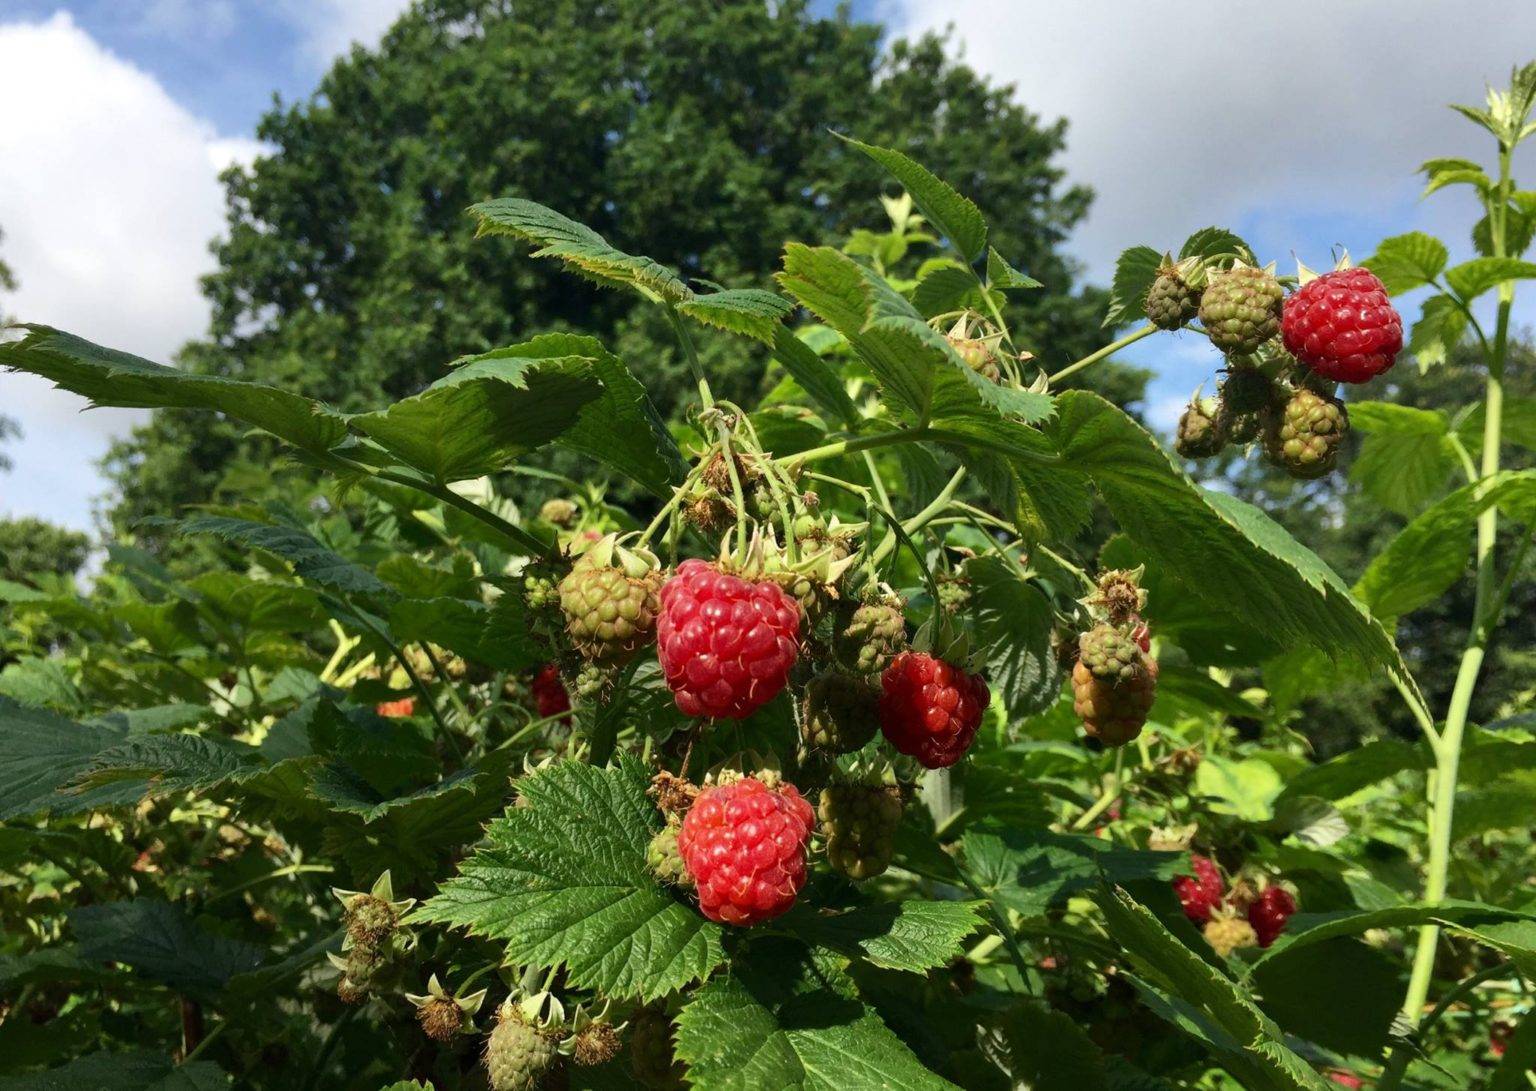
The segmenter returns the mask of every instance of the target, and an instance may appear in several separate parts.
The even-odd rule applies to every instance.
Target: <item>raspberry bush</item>
[[[1530,405],[1503,398],[1512,306],[1536,212],[1509,172],[1536,100],[1536,67],[1465,114],[1499,142],[1497,172],[1458,158],[1426,163],[1430,190],[1466,185],[1484,205],[1468,261],[1422,233],[1387,238],[1364,263],[1282,271],[1220,227],[1124,252],[1109,297],[1104,346],[1066,362],[1026,319],[1032,289],[976,204],[903,152],[848,140],[829,149],[870,159],[905,194],[883,200],[890,225],[835,246],[789,241],[772,285],[695,283],[548,207],[508,196],[470,210],[491,261],[554,260],[603,289],[635,293],[671,331],[698,396],[669,424],[649,400],[650,367],[578,332],[551,333],[467,358],[411,397],[348,414],[289,390],[167,368],[37,324],[0,348],[0,361],[102,404],[216,413],[282,447],[309,477],[288,503],[225,503],[163,517],[204,570],[193,576],[121,541],[87,593],[52,581],[0,584],[0,1086],[463,1088],[1058,1088],[1520,1086],[1536,1048],[1525,985],[1533,917],[1519,894],[1536,859],[1523,825],[1536,749],[1525,708],[1499,723],[1470,723],[1471,694],[1531,544],[1536,475],[1500,460],[1529,437]],[[1210,474],[1250,459],[1277,489],[1363,489],[1386,510],[1378,552],[1352,587],[1259,508],[1189,476],[1185,457]],[[1155,335],[1209,349],[1210,379],[1166,443],[1075,378],[1128,344]],[[1325,759],[1299,742],[1305,697],[1387,677],[1421,729]],[[1411,667],[1439,649],[1397,646],[1398,621],[1448,591],[1470,566],[1477,618],[1453,693],[1422,695]],[[1488,378],[1483,398],[1452,417],[1394,402],[1393,367],[1433,368],[1453,352],[1478,354]],[[707,336],[768,369],[753,405],[721,398],[696,342]],[[540,503],[521,494],[533,478],[570,494]],[[1405,332],[1396,297],[1426,296]],[[548,469],[583,462],[583,481]]]

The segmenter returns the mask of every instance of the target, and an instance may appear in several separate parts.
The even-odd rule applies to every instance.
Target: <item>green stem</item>
[[[1128,346],[1157,332],[1159,328],[1148,323],[1076,362],[1049,377],[1049,383],[1053,385]]]
[[[722,457],[726,465],[732,488],[733,497],[736,508],[736,556],[738,561],[745,561],[747,552],[748,534],[747,529],[748,521],[745,502],[745,494],[732,447],[730,430],[722,420],[718,425]]]
[[[211,896],[205,904],[211,905],[225,898],[230,897],[272,880],[291,875],[306,873],[329,873],[334,871],[333,866],[314,864],[293,864],[279,868]]]
[[[841,456],[860,451],[909,442],[917,442],[934,438],[933,430],[925,428],[912,428],[862,436],[851,437],[795,454],[777,457],[774,461],[783,464],[805,463]]]
[[[342,463],[349,469],[411,488],[426,494],[449,506],[455,507],[495,530],[527,553],[537,556],[552,556],[554,551],[550,546],[523,529],[441,485],[403,473],[377,469],[351,460],[337,457],[336,461]]]
[[[1123,787],[1123,767],[1124,751],[1123,747],[1116,750],[1115,763],[1112,773],[1106,778],[1100,798],[1072,823],[1071,830],[1078,830],[1086,828],[1112,807],[1121,798]]]
[[[674,305],[668,302],[664,307],[664,313],[677,339],[697,384],[702,404],[705,409],[714,408],[714,398],[688,328],[677,313]]]
[[[462,723],[467,727],[474,722],[474,717],[459,694],[457,686],[446,672],[441,662],[432,650],[428,642],[422,640],[419,644],[461,718]]]
[[[909,519],[900,524],[902,531],[909,535],[915,534],[950,506],[955,493],[968,474],[964,466],[958,468],[943,488],[928,505]],[[872,557],[874,563],[879,564],[896,548],[898,536],[893,530],[876,550]]]

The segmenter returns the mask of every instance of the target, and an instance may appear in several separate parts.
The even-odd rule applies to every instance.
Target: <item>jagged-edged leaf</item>
[[[471,359],[435,382],[422,393],[402,400],[384,410],[353,416],[349,422],[391,453],[440,482],[453,482],[497,473],[522,456],[561,435],[576,423],[584,407],[600,398],[604,389],[596,374],[594,359],[586,355],[528,356],[514,353],[531,346],[518,346]]]
[[[387,594],[389,589],[369,570],[348,560],[320,543],[311,534],[296,528],[225,516],[207,515],[184,519],[180,525],[183,532],[191,534],[210,534],[229,542],[273,553],[289,562],[300,578],[346,593]]]
[[[687,1063],[689,1083],[700,1091],[892,1091],[934,1091],[954,1086],[927,1070],[876,1014],[858,999],[851,982],[834,967],[817,963],[806,948],[790,939],[772,938],[751,943],[746,956],[733,959],[730,974],[717,975],[695,993],[677,1019],[676,1054]]]
[[[1422,232],[1411,232],[1382,240],[1374,254],[1360,263],[1377,275],[1390,295],[1398,295],[1432,282],[1445,268],[1448,261],[1448,251],[1442,242]]]
[[[29,707],[0,696],[0,821],[29,815],[73,810],[76,802],[58,792],[88,769],[97,754],[122,740],[124,733],[107,727],[77,723],[42,709]]]
[[[310,752],[349,769],[375,792],[379,800],[391,798],[436,775],[437,763],[431,752],[431,744],[422,727],[409,719],[379,716],[373,709],[338,705],[323,695],[309,700],[272,730],[275,735],[280,727],[285,735],[303,732]],[[291,745],[287,756],[298,756],[306,751]]]
[[[499,596],[489,609],[483,641],[496,646],[502,659],[513,664],[505,669],[522,670],[539,664],[550,659],[550,650],[532,628],[526,603],[521,594],[510,593]]]
[[[267,959],[267,949],[207,931],[194,923],[181,908],[164,901],[145,898],[79,907],[70,911],[69,920],[83,958],[116,962],[132,968],[138,975],[195,997],[213,998],[232,977],[258,969]]]
[[[979,902],[909,900],[873,903],[846,910],[823,912],[804,907],[783,918],[782,925],[810,945],[827,948],[852,958],[861,958],[881,967],[918,973],[947,964],[962,953],[961,942],[980,925]]]
[[[1004,291],[1026,289],[1035,289],[1044,287],[1043,283],[1014,268],[995,248],[989,246],[987,260],[987,274],[990,287]]]
[[[1358,456],[1350,466],[1350,476],[1363,490],[1389,510],[1411,517],[1441,493],[1456,463],[1447,420],[1443,413],[1376,401],[1363,401],[1349,405],[1350,422],[1365,437]]]
[[[912,292],[912,304],[924,318],[947,313],[966,307],[980,308],[983,304],[983,288],[970,268],[956,262],[935,266],[920,279]]]
[[[326,451],[347,435],[344,417],[320,403],[279,388],[214,376],[196,375],[101,346],[47,326],[29,325],[22,341],[0,344],[0,367],[27,372],[52,380],[57,386],[86,397],[95,405],[130,408],[193,408],[214,410],[266,431],[313,453]]]
[[[1162,722],[1170,722],[1161,714],[1163,701],[1205,711],[1216,711],[1226,716],[1260,718],[1263,714],[1262,710],[1233,689],[1223,685],[1206,672],[1175,663],[1163,665],[1159,674],[1157,688],[1157,701],[1150,715]]]
[[[94,756],[88,769],[79,776],[72,787],[89,792],[93,807],[134,804],[147,797],[158,797],[172,792],[206,790],[228,782],[240,782],[260,774],[266,766],[257,747],[224,739],[187,734],[162,734],[131,738],[105,748]]]
[[[1204,798],[1208,807],[1216,813],[1233,815],[1246,822],[1265,822],[1273,816],[1272,806],[1283,786],[1283,780],[1278,770],[1270,763],[1258,758],[1236,760],[1216,754],[1207,754],[1196,771],[1194,792]]]
[[[1479,514],[1491,505],[1505,506],[1516,513],[1536,496],[1536,471],[1504,472],[1484,484],[1463,486],[1417,516],[1373,559],[1357,583],[1354,594],[1379,618],[1396,618],[1434,601],[1465,573],[1471,554],[1472,532]]]
[[[602,383],[601,395],[581,406],[576,422],[559,434],[558,442],[617,470],[658,495],[668,493],[672,485],[681,481],[687,469],[680,451],[643,386],[623,361],[606,349],[596,338],[553,332],[464,361],[523,360],[534,362],[547,359],[582,358],[591,361],[592,375]]]
[[[773,356],[810,397],[837,422],[850,425],[857,421],[859,414],[849,398],[842,382],[831,366],[821,357],[796,333],[781,325],[775,331]]]
[[[577,761],[564,761],[518,781],[521,802],[488,827],[483,843],[417,914],[418,919],[463,927],[473,933],[506,942],[510,961],[548,967],[565,964],[573,985],[615,996],[657,997],[707,975],[724,959],[719,927],[658,886],[646,867],[647,844],[662,822],[646,793],[649,778],[640,763],[625,757],[615,766],[601,770]]]
[[[1513,396],[1505,394],[1501,417],[1501,441],[1536,450],[1536,397]],[[1475,458],[1480,455],[1486,416],[1486,405],[1479,401],[1458,426],[1457,433]]]
[[[1074,1019],[1041,1003],[1020,1003],[1009,1009],[989,1028],[991,1041],[983,1047],[1013,1079],[1014,1086],[1028,1088],[1032,1091],[1081,1091],[1088,1088],[1113,1088],[1103,1053]]]
[[[207,706],[194,704],[169,704],[137,709],[122,710],[103,714],[86,721],[131,736],[144,735],[180,729],[198,724],[211,714]]]
[[[217,1091],[230,1086],[230,1077],[217,1065],[207,1061],[193,1061],[178,1065],[173,1058],[150,1051],[115,1053],[100,1051],[81,1056],[60,1067],[29,1074],[0,1077],[0,1091]]]
[[[1288,776],[1280,799],[1314,797],[1329,800],[1338,800],[1406,770],[1421,770],[1426,768],[1426,756],[1420,748],[1401,740],[1388,738],[1376,740]]]
[[[438,782],[405,794],[386,798],[346,765],[328,764],[317,770],[311,787],[317,799],[332,809],[358,815],[365,823],[370,823],[396,810],[421,804],[450,792],[472,790],[476,785],[477,772],[473,769],[461,769]]]
[[[36,656],[25,656],[8,663],[0,672],[0,695],[27,705],[45,707],[71,714],[83,710],[84,697],[63,662],[52,657]]]
[[[972,617],[977,650],[986,658],[988,683],[1012,720],[1021,719],[1051,705],[1060,694],[1062,672],[1051,643],[1054,619],[1052,606],[1040,590],[1022,578],[1022,570],[992,554],[966,560],[963,572],[973,591]]]
[[[1219,258],[1238,257],[1252,264],[1253,253],[1248,244],[1239,236],[1225,228],[1212,226],[1197,230],[1186,239],[1179,252],[1179,259],[1194,257],[1207,260]]]
[[[845,137],[847,142],[858,148],[883,167],[905,188],[928,221],[968,261],[975,261],[982,253],[987,237],[987,225],[976,205],[903,152],[867,144]]]
[[[1285,933],[1256,961],[1255,966],[1283,957],[1289,952],[1336,937],[1358,935],[1373,929],[1414,927],[1427,923],[1465,924],[1514,920],[1536,920],[1536,914],[1469,901],[1447,900],[1437,903],[1407,903],[1383,908],[1365,909],[1351,908],[1322,913],[1299,913],[1290,919]]]
[[[1445,274],[1446,283],[1463,302],[1468,302],[1503,283],[1514,280],[1536,278],[1536,263],[1510,257],[1479,257],[1449,268]]]
[[[678,311],[704,324],[727,331],[745,335],[770,346],[774,344],[777,329],[794,308],[792,304],[775,293],[760,289],[727,289],[704,295],[698,295],[678,305]]]
[[[1468,325],[1466,313],[1453,299],[1445,295],[1435,295],[1425,301],[1420,316],[1411,326],[1407,347],[1423,372],[1432,366],[1444,364],[1453,350],[1461,343]]]
[[[1097,899],[1116,942],[1144,974],[1212,1022],[1232,1040],[1246,1070],[1262,1083],[1244,1082],[1248,1087],[1314,1091],[1327,1091],[1331,1085],[1283,1042],[1280,1028],[1254,1004],[1247,994],[1215,967],[1180,942],[1151,912],[1134,900],[1122,887],[1104,887]]]
[[[1404,974],[1398,958],[1352,939],[1341,938],[1308,948],[1289,959],[1261,967],[1253,976],[1267,1013],[1286,1031],[1346,1055],[1373,1056],[1380,1050],[1401,1007]]]
[[[1147,293],[1156,277],[1163,256],[1149,246],[1137,246],[1124,250],[1117,261],[1108,306],[1103,325],[1107,327],[1115,327],[1146,319],[1145,302]]]
[[[1050,906],[1062,904],[1067,897],[1099,884],[1101,876],[1118,883],[1150,879],[1173,879],[1184,863],[1177,854],[1124,849],[1092,836],[1052,832],[1044,829],[1013,829],[1002,831],[971,829],[963,835],[964,869],[979,889],[1001,905],[1027,916],[1042,916]]]
[[[478,221],[477,236],[506,235],[518,238],[535,246],[533,257],[555,257],[577,273],[606,286],[631,286],[649,297],[678,302],[691,298],[693,293],[672,271],[649,258],[627,254],[615,248],[594,230],[540,204],[522,198],[502,198],[473,205],[469,211]]]
[[[1338,576],[1320,559],[1259,510],[1231,496],[1196,487],[1172,462],[1155,440],[1127,414],[1094,393],[1070,390],[1059,398],[1055,435],[1066,462],[1088,474],[1122,529],[1153,564],[1165,567],[1219,616],[1264,617],[1266,626],[1282,641],[1313,646],[1331,657],[1402,669],[1389,635],[1352,597]]]

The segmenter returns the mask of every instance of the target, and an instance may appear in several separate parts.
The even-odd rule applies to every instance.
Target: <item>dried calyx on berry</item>
[[[569,637],[576,650],[589,661],[608,664],[623,663],[652,639],[659,605],[658,596],[662,578],[660,561],[648,550],[623,546],[618,535],[608,535],[585,549],[559,585],[559,598]]]
[[[407,999],[416,1009],[418,1022],[426,1035],[437,1042],[448,1042],[472,1027],[471,1019],[481,1006],[487,994],[486,989],[461,997],[448,993],[435,973],[429,979],[427,994],[405,994]]]

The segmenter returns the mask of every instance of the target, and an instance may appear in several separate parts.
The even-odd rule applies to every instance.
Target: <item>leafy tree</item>
[[[64,577],[74,576],[84,564],[89,551],[89,539],[86,535],[31,517],[0,520],[0,579],[31,585],[39,575],[47,573]]]
[[[1043,122],[971,70],[950,60],[936,37],[882,51],[882,28],[839,15],[818,18],[804,0],[668,5],[639,0],[558,0],[525,6],[494,0],[425,0],[402,17],[376,50],[356,49],[332,68],[309,101],[273,107],[257,129],[274,153],[227,175],[228,237],[215,246],[220,267],[204,281],[214,314],[208,337],[187,347],[180,363],[196,372],[269,382],[352,410],[413,393],[440,374],[446,361],[552,328],[578,328],[601,336],[636,369],[664,414],[687,386],[682,362],[662,319],[627,298],[573,282],[539,263],[508,266],[506,244],[474,246],[465,207],[486,197],[522,194],[592,226],[617,246],[674,265],[686,277],[763,286],[778,267],[780,240],[826,241],[879,221],[873,195],[891,187],[873,163],[826,132],[845,130],[947,166],[949,177],[987,211],[998,251],[1047,286],[1010,309],[1010,325],[1045,361],[1067,361],[1101,344],[1099,296],[1073,292],[1074,270],[1058,246],[1089,206],[1090,190],[1066,183],[1053,159],[1064,142],[1065,122]],[[113,517],[117,530],[217,494],[226,471],[243,463],[269,467],[271,451],[228,422],[162,413],[109,455],[109,469],[124,495]],[[760,382],[764,355],[706,335],[699,347],[724,396],[741,401]]]

